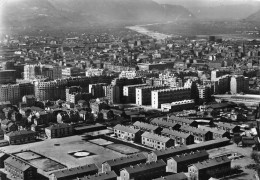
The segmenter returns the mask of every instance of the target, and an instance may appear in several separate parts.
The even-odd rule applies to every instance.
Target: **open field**
[[[22,150],[30,150],[54,160],[63,164],[69,167],[74,167],[94,163],[101,167],[102,162],[107,160],[125,156],[125,155],[107,148],[82,140],[82,136],[73,136],[69,137],[54,139],[49,139],[44,141],[27,144],[19,145],[13,145],[0,148],[2,150],[9,153],[13,153],[18,152]],[[67,153],[80,151],[85,150],[96,155],[80,158],[76,158]],[[24,158],[30,159],[31,157],[25,154],[24,153]],[[49,162],[41,162],[43,165]],[[37,161],[34,162],[37,163]],[[33,159],[32,162],[33,164]]]

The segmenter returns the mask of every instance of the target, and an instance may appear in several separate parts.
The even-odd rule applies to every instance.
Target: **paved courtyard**
[[[18,152],[22,150],[30,150],[50,158],[65,165],[69,167],[74,167],[87,164],[96,163],[100,168],[103,161],[125,156],[125,155],[107,148],[97,145],[87,141],[83,140],[81,136],[72,136],[70,137],[54,139],[49,139],[44,141],[27,144],[19,145],[14,145],[3,147],[1,147],[1,150],[10,153]],[[84,150],[94,154],[94,155],[87,157],[80,158],[76,158],[67,153],[73,152],[80,151]]]

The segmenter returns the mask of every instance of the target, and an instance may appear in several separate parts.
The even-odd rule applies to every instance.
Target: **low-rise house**
[[[162,129],[161,127],[154,125],[150,124],[137,121],[133,124],[134,127],[143,131],[146,131],[151,133],[160,134]]]
[[[230,132],[220,129],[216,128],[212,128],[204,126],[200,126],[199,128],[205,131],[209,131],[213,133],[213,139],[225,138],[225,137],[230,139],[231,138],[230,136]]]
[[[4,162],[4,168],[7,173],[7,178],[13,179],[14,176],[16,178],[14,179],[27,180],[35,180],[37,172],[37,169],[34,167],[14,157],[8,157]]]
[[[167,119],[168,121],[172,121],[171,122],[180,124],[182,126],[189,126],[198,127],[198,123],[194,120],[192,120],[185,118],[174,116],[168,116]]]
[[[142,144],[153,148],[156,149],[164,149],[174,146],[174,140],[168,137],[162,136],[148,132],[146,132],[142,134]]]
[[[204,150],[200,151],[197,151],[174,156],[170,158],[167,160],[167,164],[166,171],[169,172],[176,173],[183,172],[187,172],[188,170],[188,166],[194,163],[196,163],[200,161],[203,161],[209,158],[209,154]]]
[[[221,174],[223,175],[231,170],[231,160],[226,157],[220,157],[218,158],[210,159],[200,162],[199,162],[188,167],[188,172],[191,180],[206,180],[210,178],[211,177],[217,176]]]
[[[239,133],[240,131],[240,126],[235,125],[230,123],[226,123],[220,122],[215,124],[217,125],[216,126],[220,129],[225,130],[223,131],[227,131],[231,133]]]
[[[182,126],[181,125],[177,123],[173,123],[172,121],[168,121],[167,119],[160,118],[156,118],[152,120],[151,123],[151,124],[159,126],[163,128],[167,128],[175,130],[180,130],[178,129]]]
[[[164,160],[166,162],[168,158],[175,156],[179,154],[190,152],[190,149],[186,146],[180,146],[178,147],[173,147],[165,149],[160,150],[156,150],[149,153],[148,156],[147,161],[150,162],[156,161],[160,159]]]
[[[120,171],[120,178],[119,176],[118,180],[128,180],[132,179],[137,180],[152,179],[157,178],[165,174],[166,168],[166,164],[163,160],[159,160],[155,162],[154,162],[139,164],[137,164],[137,165],[124,168]]]
[[[51,139],[54,138],[64,137],[69,136],[73,134],[73,127],[71,125],[63,123],[64,124],[55,124],[45,128],[45,133],[47,137],[47,138]]]
[[[143,153],[138,153],[140,154],[135,154],[128,156],[119,158],[106,161],[102,163],[102,173],[112,171],[116,171],[114,172],[118,175],[120,175],[120,171],[121,169],[129,166],[134,165],[141,163],[145,163],[147,159]]]
[[[11,145],[27,143],[34,142],[35,140],[35,135],[36,135],[34,131],[28,130],[30,131],[25,130],[22,130],[18,131],[13,131],[8,133],[4,135],[4,140],[7,140]]]
[[[117,180],[117,174],[113,171],[110,171],[106,172],[93,175],[82,177],[84,178],[79,178],[76,180]]]
[[[161,110],[164,112],[175,112],[184,110],[193,109],[195,105],[195,104],[194,100],[181,100],[183,101],[178,101],[170,103],[165,103],[161,104]]]
[[[94,164],[88,164],[88,165],[76,167],[68,169],[65,169],[57,171],[51,173],[49,179],[52,180],[65,180],[78,178],[90,175],[94,175],[94,174],[98,173],[98,167]]]
[[[168,129],[165,128],[161,133],[161,135],[168,137],[172,139],[174,139],[175,143],[175,146],[182,145],[187,145],[194,144],[194,136],[188,133],[185,133]]]
[[[136,129],[132,127],[126,126],[124,126],[119,124],[114,127],[114,133],[117,137],[131,141],[137,142],[141,142],[141,137],[142,131],[141,133],[140,129]]]
[[[154,179],[152,180],[188,180],[188,177],[182,172],[183,173],[179,173],[166,176]]]
[[[213,138],[213,133],[209,131],[205,131],[198,128],[187,126],[182,126],[180,129],[180,131],[187,133],[189,133],[193,135],[194,136],[194,140],[198,142],[202,142],[212,140]]]

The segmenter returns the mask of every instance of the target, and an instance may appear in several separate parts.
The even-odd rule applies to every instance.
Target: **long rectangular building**
[[[102,173],[112,171],[116,171],[114,172],[118,175],[120,175],[120,171],[121,169],[129,166],[134,165],[141,163],[145,163],[147,159],[143,153],[138,153],[140,154],[135,154],[128,156],[119,158],[106,161],[102,163]]]
[[[167,164],[166,171],[169,172],[176,173],[183,172],[187,172],[188,170],[188,166],[194,163],[198,163],[197,162],[206,160],[209,158],[209,154],[204,150],[200,151],[191,152],[186,154],[186,153],[172,157],[167,160]]]
[[[125,98],[125,102],[128,103],[136,103],[136,89],[142,87],[149,86],[146,84],[138,84],[134,85],[128,85],[123,87],[123,95]]]
[[[136,88],[136,104],[139,105],[151,105],[151,97],[152,91],[156,90],[165,89],[169,88],[169,86],[146,86],[144,87]]]
[[[152,94],[152,107],[155,108],[161,108],[161,104],[167,103],[171,103],[175,101],[180,101],[186,99],[190,99],[191,95],[191,89],[189,88],[182,87],[180,88],[175,88],[169,89],[171,88],[165,89],[153,90],[151,94]]]
[[[129,179],[139,180],[152,179],[157,178],[166,173],[166,164],[163,160],[159,160],[155,162],[154,162],[139,164],[137,164],[137,165],[124,168],[120,171],[120,177],[117,179],[120,180],[131,180]]]

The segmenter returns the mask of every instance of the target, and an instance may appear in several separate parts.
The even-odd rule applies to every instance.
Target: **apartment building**
[[[136,104],[139,105],[151,105],[151,99],[152,91],[156,90],[165,89],[169,88],[169,86],[146,86],[144,87],[136,88]]]
[[[184,99],[190,99],[191,95],[191,90],[190,88],[186,88],[182,87],[182,88],[163,89],[157,90],[153,90],[151,94],[152,94],[152,100],[151,98],[152,103],[152,107],[155,108],[161,108],[161,104],[167,103],[171,103],[175,101],[180,101]]]

